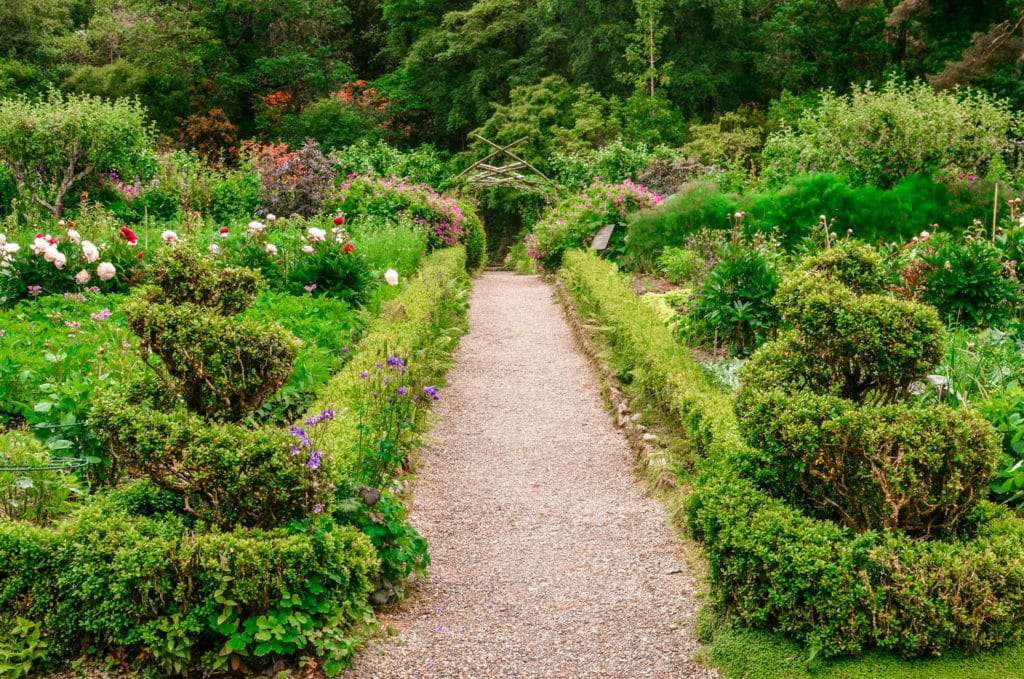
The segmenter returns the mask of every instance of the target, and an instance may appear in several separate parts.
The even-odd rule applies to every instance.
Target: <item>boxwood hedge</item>
[[[747,459],[730,398],[712,388],[685,349],[676,344],[656,316],[638,299],[612,265],[588,253],[567,252],[559,276],[574,296],[596,311],[613,351],[645,377],[636,384],[651,398],[660,401],[675,419],[676,428],[700,457],[695,481],[685,506],[687,524],[693,537],[703,543],[708,562],[713,604],[727,610],[748,626],[783,631],[823,657],[857,653],[873,646],[909,657],[937,655],[954,648],[966,652],[1024,638],[1024,523],[1004,508],[982,501],[969,513],[959,534],[944,539],[916,540],[896,531],[869,531],[858,534],[827,520],[815,519],[768,495],[744,475],[743,458]]]

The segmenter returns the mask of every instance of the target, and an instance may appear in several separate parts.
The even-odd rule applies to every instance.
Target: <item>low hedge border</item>
[[[967,651],[1019,640],[1024,636],[1024,523],[1002,507],[983,502],[969,515],[969,530],[960,538],[919,542],[893,532],[854,533],[831,522],[815,520],[769,496],[741,474],[743,448],[730,398],[710,387],[700,369],[610,264],[589,253],[567,252],[559,276],[576,297],[597,310],[603,330],[619,360],[633,364],[639,388],[664,405],[699,460],[695,485],[685,504],[687,524],[694,538],[703,543],[709,566],[713,603],[752,627],[781,631],[807,646],[812,656],[830,657],[876,647],[910,657],[940,654],[952,648]]]
[[[408,370],[407,383],[428,385],[441,379],[449,366],[453,349],[464,330],[469,286],[465,247],[457,246],[436,251],[425,259],[399,296],[387,304],[365,333],[352,360],[321,389],[319,398],[307,412],[308,417],[327,409],[335,409],[334,420],[322,424],[321,439],[325,452],[336,457],[333,468],[339,476],[349,476],[358,463],[355,447],[359,438],[360,419],[354,405],[360,402],[360,394],[366,387],[361,374],[375,370],[376,364],[386,364],[388,357],[397,356],[403,360]],[[375,431],[384,425],[375,422],[362,422]]]
[[[378,585],[379,554],[365,533],[322,516],[305,531],[244,529],[222,532],[191,525],[175,509],[176,497],[144,481],[97,498],[69,520],[52,529],[14,523],[0,525],[0,676],[20,677],[87,652],[102,653],[126,665],[150,661],[169,676],[200,667],[205,671],[242,671],[248,663],[268,664],[277,658],[317,657],[328,674],[337,673],[357,645],[360,625],[374,621],[369,597]],[[361,372],[392,356],[403,356],[415,381],[432,382],[442,377],[464,324],[468,285],[465,248],[458,246],[437,251],[425,258],[416,274],[367,331],[353,360],[325,386],[310,415],[332,407],[340,416],[327,424],[324,447],[328,454],[348,455],[358,434],[356,418],[343,416],[357,400]],[[334,465],[339,482],[357,461]],[[363,422],[373,430],[384,423]]]

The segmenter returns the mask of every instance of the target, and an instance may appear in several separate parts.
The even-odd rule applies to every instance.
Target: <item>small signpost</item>
[[[607,248],[612,234],[616,225],[612,224],[603,227],[595,234],[590,247],[595,250],[603,250]]]

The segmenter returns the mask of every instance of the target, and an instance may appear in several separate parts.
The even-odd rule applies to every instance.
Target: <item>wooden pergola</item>
[[[529,137],[523,137],[504,146],[495,143],[473,132],[471,136],[490,146],[493,150],[483,158],[477,161],[460,173],[456,178],[468,175],[465,181],[470,187],[483,188],[497,186],[506,186],[545,193],[551,186],[550,180],[534,166],[511,151],[511,149],[526,141]],[[504,155],[511,159],[504,164],[497,164]],[[524,174],[525,169],[531,171],[534,175]],[[491,162],[496,157],[499,161]]]

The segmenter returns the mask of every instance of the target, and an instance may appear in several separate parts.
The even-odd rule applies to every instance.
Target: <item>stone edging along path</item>
[[[410,517],[429,542],[432,558],[429,576],[404,605],[379,617],[398,634],[362,650],[346,676],[373,678],[428,677],[621,677],[697,678],[719,676],[696,660],[693,624],[703,583],[680,560],[679,542],[667,525],[665,513],[632,475],[632,449],[602,406],[597,378],[579,350],[548,285],[536,277],[489,271],[475,281],[470,308],[470,333],[463,338],[436,412],[437,420],[419,461]]]

